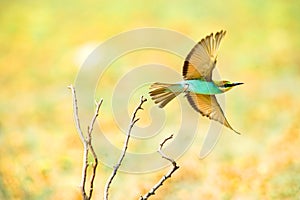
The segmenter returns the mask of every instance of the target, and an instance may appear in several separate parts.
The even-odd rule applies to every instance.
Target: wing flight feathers
[[[240,134],[240,133],[233,129],[227,120],[219,104],[218,103],[216,98],[215,95],[207,95],[191,93],[191,92],[187,94],[187,98],[192,107],[198,112],[202,114],[204,116],[208,117],[208,118],[219,122],[232,130],[237,133]]]
[[[225,35],[227,31],[221,31],[216,33],[215,35],[212,33],[204,38],[199,42],[195,45],[186,58],[183,68],[183,76],[185,80],[196,79],[203,79],[211,82],[212,72],[216,64],[217,53],[222,39]]]

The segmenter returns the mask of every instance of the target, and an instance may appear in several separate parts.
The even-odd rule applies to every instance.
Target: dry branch
[[[148,193],[143,196],[140,197],[140,200],[147,200],[150,196],[155,195],[156,190],[163,185],[163,184],[167,179],[171,178],[172,175],[179,167],[175,161],[162,152],[162,149],[165,143],[169,140],[173,138],[173,135],[172,135],[167,138],[161,143],[158,151],[162,157],[163,158],[167,160],[172,163],[173,167],[170,171],[161,178],[160,181],[151,188]]]
[[[84,200],[90,200],[92,196],[93,190],[93,186],[96,174],[96,170],[98,165],[98,159],[96,154],[92,145],[92,133],[95,122],[99,114],[99,111],[103,101],[102,99],[98,102],[96,102],[96,107],[94,115],[87,129],[86,138],[81,128],[78,112],[77,98],[75,88],[71,85],[67,88],[71,89],[73,102],[74,116],[76,128],[79,134],[81,140],[83,144],[84,151],[83,156],[83,164],[82,171],[81,188],[82,196]],[[143,110],[142,105],[148,100],[141,96],[140,103],[134,111],[130,123],[129,127],[120,157],[113,170],[111,175],[108,180],[104,189],[104,199],[108,200],[110,186],[119,169],[126,154],[132,130],[134,126],[139,120],[137,117],[137,113],[139,110]],[[159,147],[158,152],[162,157],[172,163],[173,168],[160,179],[158,183],[151,188],[148,193],[140,197],[140,200],[147,200],[150,196],[155,195],[156,190],[163,185],[163,184],[167,179],[171,178],[172,175],[179,167],[175,161],[171,158],[166,155],[162,150],[165,143],[169,140],[173,138],[173,134],[162,142]],[[88,160],[89,150],[94,158],[94,163],[92,167],[92,173],[90,181],[90,187],[88,195],[85,188],[87,176],[87,170],[89,166]]]
[[[139,121],[139,118],[136,118],[136,117],[138,110],[143,110],[142,106],[147,100],[142,96],[140,100],[140,104],[139,105],[135,110],[131,119],[130,125],[127,133],[123,148],[122,152],[119,159],[117,163],[114,167],[114,169],[111,175],[108,180],[104,190],[104,199],[107,200],[108,200],[109,190],[110,186],[120,167],[125,156],[127,150],[130,137],[132,129],[137,121]]]
[[[77,131],[79,134],[81,141],[83,144],[84,151],[83,156],[82,178],[81,181],[81,190],[82,196],[84,200],[90,200],[92,196],[93,190],[93,186],[96,174],[96,170],[98,165],[98,159],[96,154],[92,145],[92,133],[95,121],[99,114],[99,111],[103,101],[103,99],[102,98],[99,102],[95,102],[96,104],[96,109],[93,117],[87,131],[87,137],[85,137],[82,130],[80,125],[80,121],[78,113],[78,107],[77,102],[76,91],[72,84],[67,88],[71,89],[73,102],[74,117]],[[89,150],[91,150],[92,155],[94,159],[94,163],[92,167],[93,169],[91,177],[90,184],[89,194],[87,195],[85,187],[86,183],[87,175],[87,170],[89,166],[88,160]]]

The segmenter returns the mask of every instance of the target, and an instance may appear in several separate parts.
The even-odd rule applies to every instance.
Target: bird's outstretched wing
[[[187,94],[187,98],[192,107],[198,112],[207,117],[211,119],[219,122],[232,130],[237,133],[240,134],[240,133],[233,129],[228,122],[219,104],[218,103],[216,98],[215,95],[209,95],[197,94],[190,92],[188,93]]]
[[[196,79],[203,79],[207,81],[211,81],[212,79],[212,72],[216,64],[217,51],[218,51],[220,43],[226,32],[227,31],[221,31],[216,33],[215,35],[212,33],[204,38],[199,42],[195,45],[186,58],[184,63],[183,70],[183,76],[185,80]]]

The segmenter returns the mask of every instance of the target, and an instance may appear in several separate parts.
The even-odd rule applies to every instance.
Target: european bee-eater
[[[189,103],[196,111],[209,118],[217,121],[239,134],[239,133],[232,128],[228,122],[221,108],[216,99],[215,95],[223,93],[238,85],[242,84],[244,83],[233,83],[224,80],[220,81],[216,81],[212,80],[212,72],[216,65],[217,59],[217,53],[220,43],[226,32],[223,30],[214,34],[212,33],[204,38],[194,46],[187,56],[184,62],[182,74],[184,80],[175,84],[161,83],[155,83],[151,85],[149,94],[156,104],[158,104],[161,109],[170,102],[174,98],[180,94],[185,93]]]

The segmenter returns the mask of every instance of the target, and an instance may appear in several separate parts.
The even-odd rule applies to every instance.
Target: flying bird
[[[153,101],[162,108],[168,104],[173,99],[180,94],[184,93],[193,109],[210,119],[217,121],[239,134],[241,134],[233,129],[227,120],[215,96],[216,94],[220,94],[226,92],[234,87],[244,83],[231,83],[230,81],[222,80],[220,81],[212,80],[212,74],[213,70],[216,66],[217,60],[217,54],[221,41],[227,32],[222,30],[214,34],[212,33],[204,38],[194,46],[187,56],[184,62],[182,73],[184,81],[172,84],[166,83],[153,83],[150,87],[150,91],[149,93]]]

